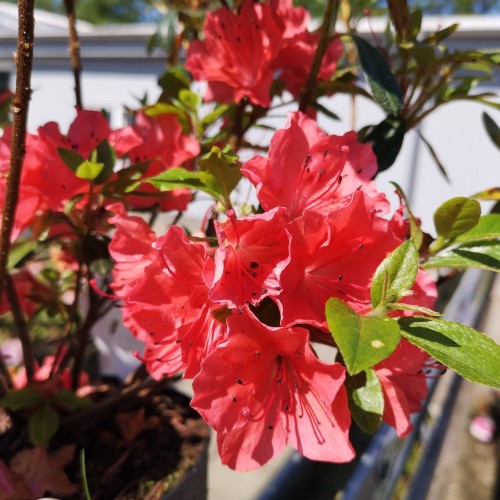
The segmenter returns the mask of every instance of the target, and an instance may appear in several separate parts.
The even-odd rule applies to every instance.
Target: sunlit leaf
[[[432,256],[421,265],[426,269],[447,267],[460,269],[467,268],[479,268],[497,272],[500,271],[500,242],[496,240],[494,241],[486,240],[484,241],[470,242],[451,249],[442,251],[436,255]]]
[[[500,346],[484,334],[473,329],[460,324],[436,318],[407,317],[398,319],[402,336],[415,345],[429,353],[435,359],[464,377],[474,382],[500,388]]]
[[[389,356],[397,346],[400,340],[400,335],[398,323],[393,318],[377,316],[360,316],[346,304],[337,298],[330,298],[326,304],[326,315],[328,327],[341,354],[349,374],[354,375],[373,366]]]
[[[374,308],[382,304],[393,303],[398,302],[405,292],[413,286],[419,268],[418,252],[412,240],[408,240],[395,249],[389,256],[384,259],[375,272],[372,283],[371,292],[371,301]]]

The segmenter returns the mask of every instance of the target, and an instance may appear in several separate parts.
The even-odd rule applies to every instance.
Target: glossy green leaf
[[[26,387],[26,388],[21,389],[10,392],[4,397],[0,399],[0,407],[12,410],[13,411],[17,411],[22,409],[39,405],[42,399],[42,397],[40,393],[30,388]]]
[[[100,175],[104,168],[104,163],[95,163],[87,160],[78,166],[74,174],[79,178],[85,180],[94,181]]]
[[[436,318],[406,317],[398,320],[404,338],[425,351],[438,361],[469,380],[478,383],[500,388],[500,346],[484,334],[473,329],[456,323]]]
[[[406,126],[403,118],[398,118],[388,117],[375,126],[368,127],[360,131],[360,142],[366,143],[370,143],[377,158],[378,167],[378,173],[386,170],[394,163],[402,147],[406,131]]]
[[[350,412],[352,417],[361,430],[372,435],[377,430],[381,423],[384,409],[384,400],[381,383],[373,369],[368,369],[355,376],[347,376],[345,384],[348,392],[348,400]]]
[[[342,356],[349,374],[354,375],[373,366],[390,355],[397,346],[400,340],[400,336],[398,323],[393,318],[376,316],[360,316],[346,304],[337,298],[330,298],[326,304],[326,316],[329,329]]]
[[[213,146],[211,151],[198,160],[198,166],[206,172],[211,174],[215,180],[215,189],[217,192],[217,199],[223,204],[226,209],[229,209],[231,205],[230,198],[231,193],[241,179],[240,165],[238,156],[221,150],[219,147]]]
[[[449,200],[442,204],[436,211],[434,215],[434,222],[438,236],[438,241],[435,243],[438,248],[448,241],[452,241],[461,234],[473,228],[478,223],[481,212],[480,204],[475,200],[463,197],[457,197]]]
[[[222,197],[217,189],[217,180],[211,173],[204,171],[189,171],[183,168],[173,168],[165,171],[153,177],[149,178],[144,181],[150,183],[159,190],[163,192],[181,188],[186,188],[205,192],[218,200]]]
[[[410,311],[417,314],[422,315],[428,315],[434,317],[438,317],[442,316],[442,314],[431,309],[421,306],[399,302],[400,303],[388,304],[388,309],[391,310]]]
[[[477,224],[471,229],[459,235],[454,241],[462,243],[486,240],[500,239],[500,214],[495,213],[493,214],[488,214],[481,216]]]
[[[59,428],[60,420],[59,414],[50,405],[45,405],[36,411],[31,416],[29,420],[29,434],[31,440],[35,446],[40,446],[47,447]]]
[[[60,157],[65,164],[74,172],[76,172],[79,166],[87,160],[84,157],[72,150],[63,148],[58,148],[57,150]]]
[[[421,265],[426,269],[447,267],[460,269],[473,267],[499,272],[500,270],[500,242],[496,240],[487,240],[483,241],[469,242],[458,246],[449,250],[441,251],[436,255],[432,256]]]
[[[116,155],[114,149],[106,139],[98,145],[95,151],[96,153],[96,162],[104,165],[103,169],[95,179],[95,184],[102,184],[106,182],[113,174],[116,161]]]
[[[372,283],[371,292],[371,301],[374,308],[381,304],[396,303],[413,285],[418,271],[419,263],[419,257],[418,252],[412,240],[408,240],[395,249],[389,256],[384,259],[375,272]]]
[[[355,35],[351,36],[357,48],[362,69],[364,73],[374,99],[388,115],[395,116],[399,114],[402,108],[402,95],[396,80],[391,71],[385,59],[380,52],[367,41]]]
[[[483,123],[489,136],[492,141],[496,146],[496,147],[500,149],[500,128],[492,118],[485,112],[483,112],[482,117]]]

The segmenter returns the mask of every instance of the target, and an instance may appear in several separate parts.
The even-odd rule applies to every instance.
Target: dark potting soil
[[[78,493],[64,497],[64,500],[79,500],[84,498],[80,469],[80,450],[85,449],[85,467],[88,486],[92,500],[107,500],[158,499],[167,488],[171,488],[198,459],[208,439],[208,428],[199,415],[189,407],[189,399],[161,383],[155,386],[140,391],[131,397],[123,398],[118,403],[99,412],[90,413],[88,418],[69,417],[58,434],[51,448],[56,449],[67,444],[76,444],[77,448],[73,460],[64,470],[72,482],[79,485]],[[27,438],[26,423],[15,422],[7,432],[0,433],[0,458],[7,464],[15,453],[26,446]],[[106,396],[98,393],[92,397],[102,403]],[[113,397],[118,395],[117,389],[110,389]],[[51,491],[46,491],[44,495],[50,495]]]

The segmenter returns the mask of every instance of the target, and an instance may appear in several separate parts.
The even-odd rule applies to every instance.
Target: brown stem
[[[314,89],[316,85],[317,78],[321,65],[322,60],[328,46],[330,39],[330,29],[332,22],[333,14],[337,12],[339,0],[328,0],[324,14],[319,40],[315,55],[304,91],[299,106],[299,111],[304,112],[305,113],[310,103]]]
[[[74,358],[74,363],[72,373],[72,386],[74,390],[78,389],[80,376],[82,372],[86,348],[89,341],[91,328],[99,316],[99,311],[101,303],[101,299],[94,291],[90,285],[88,285],[88,292],[89,298],[88,313],[83,323],[76,333],[76,350]]]
[[[74,89],[75,91],[76,105],[79,109],[83,109],[81,90],[81,69],[82,71],[80,52],[80,44],[78,34],[76,27],[75,0],[64,0],[64,4],[68,20],[69,34],[69,43],[70,59],[74,77],[75,85]]]
[[[16,56],[16,87],[13,102],[13,121],[10,163],[7,177],[5,197],[0,235],[0,295],[4,283],[12,230],[14,225],[16,209],[18,201],[23,160],[25,155],[25,141],[29,102],[31,94],[31,75],[33,54],[34,32],[34,0],[19,0],[18,7],[19,24],[18,29],[18,48]]]
[[[27,326],[19,301],[15,285],[11,276],[7,273],[5,276],[5,288],[8,300],[11,307],[17,334],[21,342],[23,352],[24,364],[26,370],[26,374],[28,382],[33,382],[35,361],[32,350],[32,346]]]
[[[229,10],[230,10],[229,6],[226,0],[220,0],[221,5]]]
[[[230,135],[228,139],[228,144],[234,153],[235,153],[239,150],[243,136],[243,130],[242,132],[244,112],[246,105],[246,99],[242,99],[238,106],[236,108],[234,121],[232,129]]]
[[[3,359],[0,354],[0,398],[5,396],[13,387],[12,379]]]

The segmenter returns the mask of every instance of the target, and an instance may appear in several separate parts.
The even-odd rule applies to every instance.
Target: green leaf
[[[496,146],[496,147],[500,149],[500,128],[492,118],[485,112],[483,112],[482,117],[483,123],[489,136],[492,141]]]
[[[471,196],[473,198],[479,200],[491,201],[495,201],[500,200],[500,187],[493,187],[495,188],[490,188],[483,191],[477,193]]]
[[[92,402],[88,397],[81,398],[76,395],[74,391],[67,389],[62,389],[55,394],[51,399],[51,403],[61,405],[67,409],[74,410],[88,407]]]
[[[198,164],[205,172],[209,172],[216,180],[215,186],[218,193],[218,198],[227,210],[231,207],[230,196],[231,193],[241,179],[240,165],[238,156],[221,150],[218,147],[214,146],[209,153],[198,160]]]
[[[16,411],[20,410],[24,408],[31,407],[39,405],[42,400],[41,394],[38,392],[30,388],[24,388],[22,389],[16,390],[9,393],[4,397],[0,401],[0,407]]]
[[[448,27],[441,30],[432,34],[421,42],[423,44],[427,44],[434,45],[438,44],[453,34],[458,28],[460,24],[453,24]]]
[[[95,179],[95,184],[104,184],[113,174],[114,168],[116,161],[116,155],[114,149],[105,138],[96,148],[96,162],[104,164],[103,168],[99,175]]]
[[[63,162],[74,172],[76,172],[79,166],[87,160],[84,157],[72,150],[63,148],[58,148],[57,150],[60,157]]]
[[[388,304],[388,309],[393,310],[410,311],[415,313],[428,315],[434,317],[438,317],[442,316],[442,314],[426,307],[403,303],[399,302],[401,303]]]
[[[402,95],[396,80],[393,75],[386,61],[378,49],[375,48],[363,39],[355,35],[351,35],[357,48],[362,69],[372,93],[374,99],[388,115],[395,116],[399,114],[402,108]]]
[[[412,287],[417,275],[419,265],[418,252],[412,240],[408,240],[395,249],[389,256],[384,259],[375,272],[372,283],[371,292],[371,301],[374,308],[380,305],[398,302],[401,297],[405,295],[404,292],[408,290]]]
[[[318,102],[313,102],[311,105],[312,108],[322,113],[326,116],[334,120],[340,120],[340,117],[336,114]]]
[[[426,146],[430,154],[437,166],[439,170],[447,182],[450,182],[450,180],[447,173],[445,168],[438,156],[434,148],[421,133],[420,131],[416,131],[419,137]]]
[[[500,239],[500,214],[494,213],[496,214],[488,214],[480,217],[479,221],[473,228],[466,232],[461,234],[456,238],[455,242],[463,243],[484,240]]]
[[[38,242],[35,240],[23,238],[19,238],[10,246],[7,265],[10,270],[14,268],[33,252],[38,246]]]
[[[197,94],[193,92],[189,89],[180,89],[178,96],[179,100],[185,107],[191,111],[196,111],[201,103],[201,97]]]
[[[217,182],[214,176],[208,172],[202,171],[193,172],[180,167],[166,170],[155,176],[147,179],[142,182],[148,182],[163,192],[181,188],[185,188],[203,191],[207,193],[219,201],[220,195],[216,187]],[[135,187],[141,184],[137,183]]]
[[[415,345],[424,350],[441,363],[455,371],[470,381],[490,386],[500,388],[500,346],[484,334],[466,326],[440,319],[416,317],[407,317],[398,319],[401,328],[403,337]]]
[[[171,66],[160,78],[158,82],[163,91],[159,100],[162,102],[167,102],[178,97],[180,90],[189,88],[191,82],[187,72],[183,66]]]
[[[225,104],[218,106],[210,113],[204,116],[200,122],[200,126],[202,130],[204,130],[211,125],[226,112],[229,108],[229,106]]]
[[[100,175],[104,168],[104,163],[96,163],[86,160],[81,164],[79,165],[75,172],[75,174],[78,178],[91,181],[96,180],[99,175]]]
[[[370,143],[377,158],[378,167],[378,172],[386,170],[394,163],[402,147],[406,131],[406,126],[403,118],[398,118],[388,117],[375,126],[368,127],[360,131],[360,142],[366,143]]]
[[[436,211],[434,215],[434,221],[438,238],[431,247],[431,251],[435,253],[452,242],[461,234],[471,229],[478,223],[481,212],[480,204],[475,200],[463,197],[457,197],[449,200],[442,204]]]
[[[422,245],[423,239],[423,233],[409,205],[408,199],[400,186],[395,182],[391,181],[391,183],[396,189],[399,195],[402,199],[404,203],[406,210],[408,214],[408,218],[410,227],[410,236],[416,247],[418,251]]]
[[[131,191],[138,185],[138,181],[144,176],[151,162],[149,161],[140,162],[118,171],[116,180],[107,183],[104,187],[103,191],[107,194],[115,193],[120,195]]]
[[[354,375],[373,366],[390,355],[397,346],[400,340],[400,336],[398,323],[393,318],[376,316],[372,317],[359,315],[346,304],[337,298],[330,298],[326,304],[326,316],[329,329],[342,356],[349,374]]]
[[[49,445],[50,441],[59,429],[60,419],[59,414],[50,405],[45,405],[37,410],[29,419],[29,432],[30,438],[34,445],[46,447]]]
[[[449,250],[443,251],[436,255],[432,256],[421,265],[424,269],[448,267],[461,269],[473,267],[499,272],[500,270],[500,241],[485,240],[483,241],[469,242]]]
[[[382,387],[377,375],[373,369],[368,369],[355,376],[347,376],[345,382],[348,393],[348,402],[352,417],[361,430],[372,435],[377,430],[381,423],[384,409],[384,401]]]

